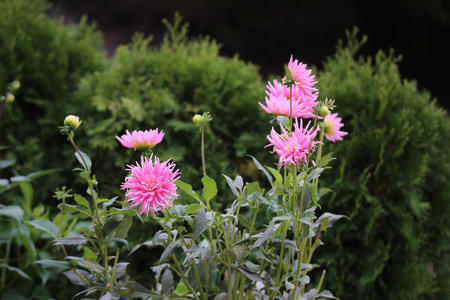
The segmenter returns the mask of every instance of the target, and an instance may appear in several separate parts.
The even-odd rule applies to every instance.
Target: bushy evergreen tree
[[[326,182],[333,184],[334,195],[324,204],[328,210],[350,216],[350,220],[338,223],[325,237],[326,247],[317,253],[327,270],[327,286],[343,299],[420,299],[425,298],[448,299],[449,273],[448,265],[449,241],[450,186],[447,181],[450,176],[450,121],[445,111],[439,109],[428,93],[418,90],[415,82],[402,79],[397,64],[400,58],[391,53],[380,52],[374,57],[356,58],[356,53],[365,40],[358,41],[355,31],[348,35],[349,40],[347,45],[340,43],[335,54],[325,62],[323,71],[318,74],[321,97],[331,97],[335,99],[349,135],[341,142],[331,146],[335,156],[340,158],[335,164],[337,177],[329,177]]]

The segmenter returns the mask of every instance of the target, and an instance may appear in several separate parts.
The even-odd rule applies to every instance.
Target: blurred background
[[[241,59],[261,66],[261,73],[265,78],[270,74],[281,74],[283,66],[291,55],[303,62],[320,68],[323,61],[334,53],[338,39],[345,39],[345,31],[357,26],[363,34],[369,36],[369,41],[361,50],[360,54],[373,55],[380,49],[387,51],[392,48],[403,57],[399,65],[404,79],[417,79],[419,88],[428,90],[448,111],[450,104],[447,95],[447,82],[450,75],[450,0],[386,0],[368,1],[348,0],[282,1],[229,0],[225,1],[197,0],[184,1],[180,0],[124,0],[52,0],[53,6],[47,13],[54,18],[64,17],[65,22],[78,22],[84,14],[88,17],[89,22],[95,22],[104,35],[106,51],[111,58],[118,44],[127,44],[135,31],[154,36],[153,45],[161,43],[165,27],[161,21],[164,17],[172,21],[174,13],[179,11],[185,22],[190,23],[190,36],[209,35],[222,44],[221,54],[228,57],[238,54]]]

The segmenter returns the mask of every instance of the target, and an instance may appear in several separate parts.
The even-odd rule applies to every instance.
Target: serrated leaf
[[[49,234],[55,239],[57,239],[59,234],[59,230],[54,223],[51,222],[47,220],[41,219],[37,219],[39,220],[33,220],[25,222],[37,229],[41,230]]]
[[[68,237],[64,237],[56,240],[54,244],[55,245],[81,245],[87,243],[87,238],[83,236],[70,236]]]
[[[81,151],[80,150],[80,154],[79,152],[75,152],[75,155],[77,159],[84,168],[88,171],[90,171],[92,166],[92,164],[91,160],[88,155]],[[81,152],[81,157],[80,155]]]
[[[213,179],[206,175],[205,174],[201,180],[203,184],[204,188],[203,189],[202,195],[206,200],[210,200],[217,195],[218,190],[217,189],[217,185],[214,179]]]

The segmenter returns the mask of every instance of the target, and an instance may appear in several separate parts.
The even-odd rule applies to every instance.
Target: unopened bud
[[[11,89],[14,93],[15,92],[19,89],[20,89],[21,85],[19,81],[15,80],[17,81],[13,81],[11,84]]]
[[[14,102],[15,98],[15,96],[13,94],[9,93],[8,92],[5,98],[5,102],[8,103],[6,104]]]
[[[195,125],[199,125],[202,121],[202,119],[203,119],[201,115],[197,114],[193,117],[193,119],[192,120]]]
[[[66,126],[70,127],[71,130],[76,130],[80,125],[82,121],[80,121],[78,116],[73,115],[69,115],[65,118],[64,122],[64,126]]]
[[[330,114],[330,111],[327,106],[323,106],[320,108],[319,115],[323,117],[324,117],[329,114]]]

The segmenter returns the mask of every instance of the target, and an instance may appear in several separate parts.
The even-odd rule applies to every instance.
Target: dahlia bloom
[[[276,97],[283,96],[290,100],[292,95],[293,103],[293,107],[295,105],[301,108],[301,114],[293,117],[310,118],[314,118],[314,106],[318,105],[317,99],[318,95],[317,93],[313,93],[318,89],[311,88],[307,89],[307,92],[296,85],[292,87],[292,92],[289,86],[286,86],[274,79],[273,84],[269,82],[266,87],[267,88],[266,93],[269,97]],[[300,111],[300,108],[296,109]]]
[[[307,161],[307,155],[315,151],[315,146],[321,142],[313,141],[317,133],[317,129],[309,128],[310,122],[303,128],[302,119],[299,126],[298,120],[295,121],[293,133],[288,133],[282,126],[282,134],[277,133],[272,127],[271,134],[266,138],[271,142],[265,147],[274,146],[272,153],[276,152],[279,156],[279,163],[281,166],[289,164],[297,166]]]
[[[324,123],[324,134],[327,139],[332,142],[335,142],[343,139],[341,138],[349,133],[348,132],[340,131],[340,128],[344,126],[343,122],[341,124],[342,118],[337,117],[338,113],[333,113],[335,114],[330,114],[326,115],[323,121]]]
[[[295,82],[295,85],[299,87],[301,92],[307,95],[318,90],[312,87],[318,82],[313,80],[315,80],[315,75],[311,75],[311,70],[306,69],[307,65],[299,62],[298,60],[294,60],[291,54],[290,60],[288,64],[288,68]]]
[[[135,166],[128,165],[130,173],[126,178],[121,187],[122,190],[126,190],[126,201],[130,208],[141,205],[138,212],[139,216],[145,212],[147,217],[150,210],[154,213],[159,208],[162,212],[167,207],[172,207],[172,203],[171,199],[177,197],[176,190],[177,188],[174,182],[179,179],[179,170],[175,170],[176,165],[168,160],[160,163],[159,158],[155,157],[153,162],[153,154],[149,158],[141,157],[141,166],[137,161]]]
[[[117,139],[124,147],[137,149],[141,151],[145,151],[149,150],[162,141],[164,136],[164,132],[162,131],[158,133],[158,128],[153,130],[139,131],[133,131],[131,134],[127,129],[125,134],[120,137],[116,136]]]
[[[265,98],[266,102],[266,106],[259,102],[259,104],[264,111],[271,114],[278,115],[283,115],[289,117],[290,115],[291,104],[289,99],[282,95],[278,96],[270,96],[269,98]],[[298,101],[292,100],[292,114],[293,118],[310,118],[314,117],[313,110],[311,107],[306,107]]]
[[[80,125],[82,121],[80,121],[79,117],[74,115],[68,115],[64,120],[64,126],[66,126],[70,127],[71,130],[76,130]]]

